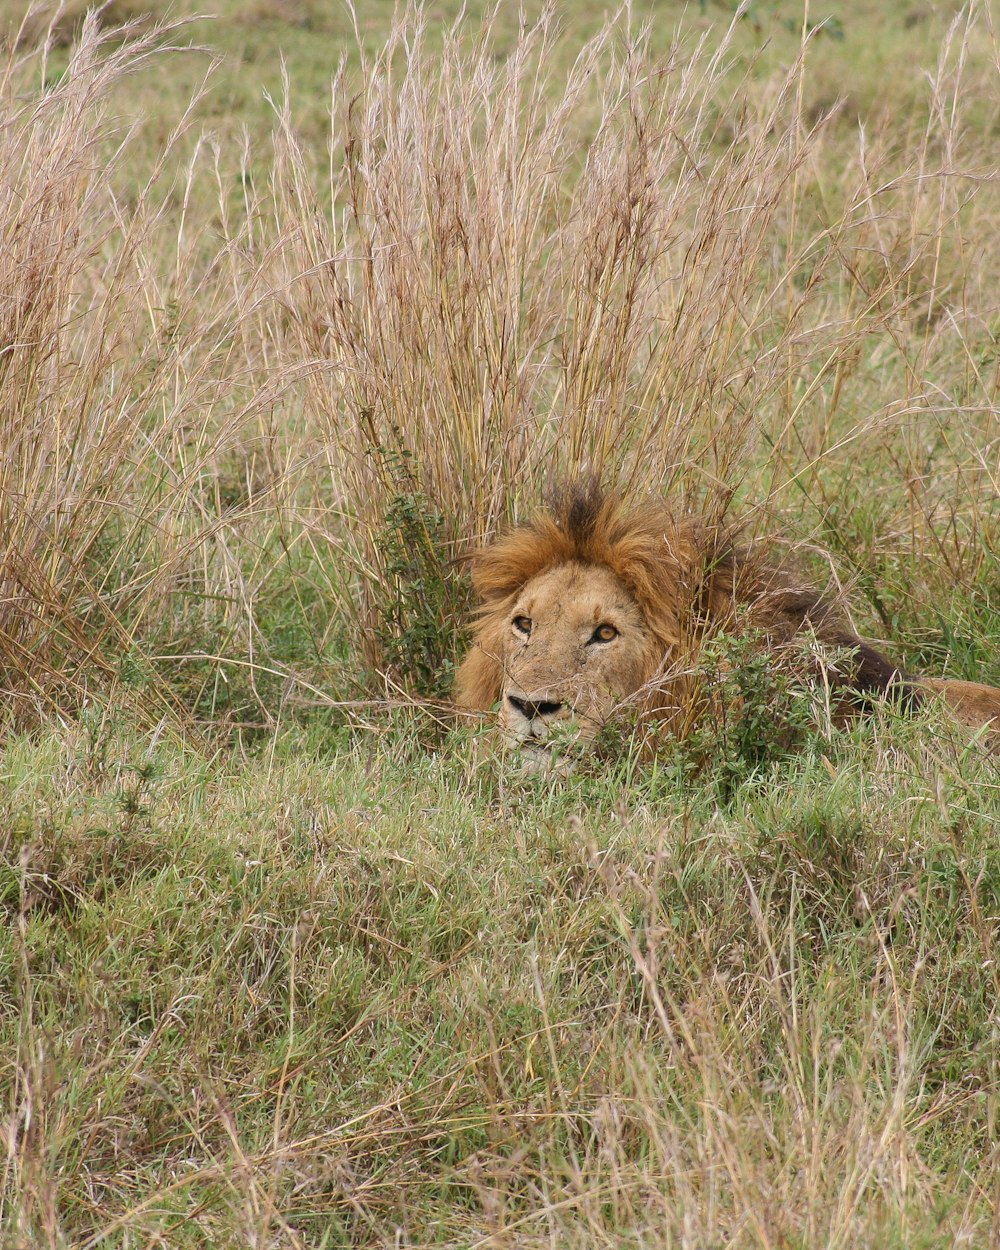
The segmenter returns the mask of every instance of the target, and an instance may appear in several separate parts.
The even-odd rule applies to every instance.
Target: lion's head
[[[681,715],[685,706],[685,680],[694,647],[708,620],[721,624],[734,603],[735,550],[720,529],[688,520],[677,522],[661,504],[647,503],[630,509],[592,486],[565,490],[548,511],[502,537],[474,556],[473,581],[483,603],[471,648],[456,677],[456,701],[463,707],[485,711],[497,706],[500,729],[509,744],[522,748],[529,764],[545,766],[554,743],[589,742],[622,701],[639,692],[660,717]]]

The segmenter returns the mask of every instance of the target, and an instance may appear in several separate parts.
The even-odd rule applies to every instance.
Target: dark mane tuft
[[[601,518],[608,500],[598,477],[593,476],[568,482],[555,487],[549,492],[548,503],[549,512],[557,524],[577,548],[582,549],[588,545]]]

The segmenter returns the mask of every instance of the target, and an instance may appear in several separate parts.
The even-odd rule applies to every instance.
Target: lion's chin
[[[577,753],[559,750],[534,738],[520,741],[516,746],[516,756],[519,773],[523,776],[533,776],[557,778],[569,776],[577,766]]]

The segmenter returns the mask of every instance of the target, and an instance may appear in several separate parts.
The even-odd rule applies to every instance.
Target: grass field
[[[831,732],[807,695],[795,696],[802,748],[761,759],[710,725],[698,760],[679,746],[650,762],[623,733],[601,761],[559,781],[518,778],[446,704],[471,602],[463,555],[540,500],[551,478],[585,471],[717,517],[739,515],[824,585],[844,590],[857,629],[916,672],[999,681],[1000,54],[988,4],[662,4],[609,17],[599,4],[499,6],[359,4],[357,13],[313,0],[224,1],[209,22],[191,6],[114,0],[99,23],[73,2],[58,15],[0,3],[0,670],[3,680],[0,852],[0,1076],[4,1151],[0,1222],[2,1247],[746,1247],[891,1249],[999,1245],[1000,773],[983,744],[930,709],[908,718],[888,707],[846,731]]]

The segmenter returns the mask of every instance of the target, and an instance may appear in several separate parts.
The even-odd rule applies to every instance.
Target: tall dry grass
[[[330,522],[326,480],[315,477],[306,524],[335,530],[352,575],[330,585],[331,599],[359,625],[364,653],[375,668],[386,666],[385,625],[405,602],[412,613],[429,611],[441,633],[462,594],[420,596],[414,588],[451,577],[446,561],[539,500],[553,478],[585,472],[719,514],[734,498],[758,508],[761,524],[781,529],[781,513],[810,499],[804,534],[815,534],[843,479],[875,464],[871,489],[887,492],[891,526],[906,525],[913,549],[949,542],[941,532],[960,512],[962,536],[943,557],[954,566],[995,493],[991,412],[997,397],[995,261],[986,239],[998,209],[995,174],[986,151],[963,130],[971,63],[987,76],[988,15],[969,9],[957,18],[928,77],[926,116],[873,134],[809,113],[805,91],[811,59],[823,54],[807,37],[787,73],[762,83],[736,47],[738,17],[716,47],[681,37],[662,59],[649,52],[649,35],[620,18],[581,51],[564,78],[557,71],[558,24],[550,12],[497,58],[488,26],[471,45],[463,28],[434,50],[420,10],[402,16],[384,50],[334,81],[328,179],[317,188],[315,156],[298,143],[289,109],[281,109],[273,181],[284,290],[280,360],[310,369],[305,411],[327,469],[338,521]],[[434,532],[415,535],[397,522],[399,497],[424,501]],[[947,440],[952,478],[927,484],[927,440]],[[423,539],[442,556],[422,559],[401,579],[397,547],[422,550]],[[972,361],[992,352],[986,371]]]
[[[140,34],[131,29],[103,32],[93,14],[86,19],[64,72],[50,74],[48,45],[24,54],[12,49],[0,74],[0,100],[7,121],[0,135],[0,592],[0,670],[6,703],[20,718],[78,703],[120,673],[121,661],[190,596],[211,607],[211,628],[225,634],[227,620],[245,607],[244,559],[227,544],[250,497],[269,489],[259,423],[274,398],[258,376],[258,359],[240,334],[242,278],[233,283],[228,241],[187,216],[194,182],[213,178],[212,148],[190,135],[201,97],[192,100],[163,151],[144,155],[148,174],[135,186],[136,123],[121,115],[130,79],[170,52],[171,28]],[[248,468],[243,505],[226,507],[219,497],[219,478],[235,457]]]
[[[255,674],[295,675],[263,618],[262,587],[294,606],[318,656],[345,621],[363,668],[409,690],[444,692],[468,595],[459,557],[565,475],[594,472],[630,490],[666,492],[683,508],[754,511],[760,527],[815,541],[837,575],[871,581],[886,563],[930,557],[929,585],[974,584],[994,533],[997,259],[988,242],[998,217],[997,183],[984,140],[983,90],[997,75],[988,11],[973,5],[957,18],[928,77],[924,114],[859,130],[809,104],[809,71],[822,46],[804,35],[796,62],[774,78],[738,47],[738,21],[714,46],[680,35],[664,56],[621,15],[566,65],[565,40],[549,11],[499,55],[489,21],[475,37],[460,26],[437,43],[420,8],[402,12],[384,49],[341,69],[333,83],[328,152],[303,142],[290,104],[278,102],[274,135],[232,144],[198,130],[199,96],[180,117],[163,151],[138,150],[141,133],[127,121],[125,83],[171,52],[169,30],[105,34],[88,19],[64,75],[46,82],[46,52],[9,53],[0,84],[9,124],[0,135],[2,343],[0,383],[3,537],[0,655],[9,700],[25,715],[84,698],[92,682],[115,680],[127,655],[192,704],[228,670],[246,672],[260,721],[273,719],[272,697],[256,693]],[[898,612],[871,591],[874,610],[889,630]]]

